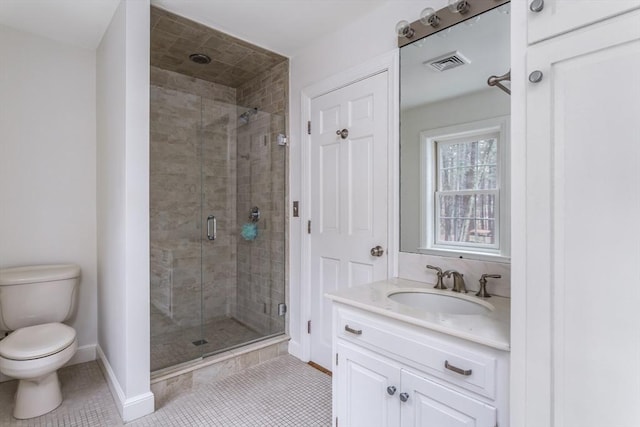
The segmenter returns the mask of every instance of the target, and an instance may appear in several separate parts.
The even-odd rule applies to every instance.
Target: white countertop
[[[501,350],[510,351],[510,299],[502,297],[492,296],[491,298],[481,299],[470,292],[466,294],[457,294],[449,290],[435,290],[432,284],[397,278],[371,283],[325,294],[330,300],[415,325],[478,343]],[[450,296],[459,296],[465,299],[479,299],[492,305],[493,309],[489,314],[477,315],[468,315],[428,312],[404,305],[387,298],[389,294],[401,291],[419,291],[425,290]]]

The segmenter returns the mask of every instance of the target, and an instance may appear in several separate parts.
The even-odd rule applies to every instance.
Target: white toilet
[[[24,419],[40,416],[58,407],[63,400],[56,371],[72,358],[77,349],[76,331],[63,323],[73,315],[76,305],[80,274],[80,266],[69,264],[67,265],[45,265],[0,269],[0,331],[2,337],[8,331],[14,331],[0,341],[0,373],[19,380],[13,414],[15,418]]]

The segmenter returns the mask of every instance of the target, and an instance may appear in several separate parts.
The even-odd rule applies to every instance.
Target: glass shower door
[[[213,354],[240,346],[266,337],[284,333],[284,316],[282,312],[285,299],[284,291],[285,223],[285,147],[277,144],[277,135],[284,130],[284,118],[260,111],[217,101],[205,100],[203,104],[203,127],[202,138],[203,222],[214,216],[217,229],[215,241],[208,236],[202,240],[203,338],[207,343],[203,348],[204,355]],[[213,227],[211,218],[208,223]]]
[[[285,133],[283,117],[186,92],[151,85],[150,185],[151,317],[151,371],[167,369],[268,337],[285,333],[285,212],[286,146],[278,144],[278,135]]]

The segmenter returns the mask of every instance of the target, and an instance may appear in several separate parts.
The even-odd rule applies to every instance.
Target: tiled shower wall
[[[152,304],[173,321],[152,324],[152,334],[158,334],[182,327],[200,325],[202,310],[206,321],[235,312],[236,254],[235,198],[236,194],[236,124],[235,89],[153,67],[151,71],[150,180],[151,300]],[[216,261],[204,265],[204,285],[201,294],[200,283],[201,235],[205,233],[202,226],[209,212],[218,217],[218,239],[212,242],[205,240],[202,247],[204,258]],[[201,196],[201,154],[204,158],[202,174],[205,180],[204,192]],[[201,213],[201,197],[204,208]]]
[[[238,199],[237,220],[239,225],[248,221],[249,210],[254,206],[259,206],[262,216],[257,224],[258,238],[253,241],[238,240],[238,252],[237,319],[265,335],[284,331],[284,317],[278,315],[278,303],[285,303],[285,255],[287,201],[285,188],[287,148],[277,144],[278,133],[285,134],[285,124],[288,95],[288,60],[242,85],[237,90],[238,105],[258,109],[259,113],[249,119],[255,123],[251,126],[240,124],[238,128]]]
[[[151,302],[172,322],[153,322],[152,333],[158,334],[188,326],[198,326],[202,309],[205,322],[220,316],[232,316],[264,335],[284,332],[284,316],[278,316],[277,304],[285,302],[286,180],[287,148],[277,144],[278,133],[285,134],[285,118],[288,96],[288,60],[235,89],[154,67],[151,72],[151,166],[150,189],[151,233]],[[209,214],[217,217],[218,235],[213,243],[204,239],[202,248],[204,283],[201,304],[200,283],[200,236],[207,232],[202,229]],[[240,227],[249,220],[249,212],[254,205],[260,207],[261,219],[257,224],[258,239],[246,242],[240,236]],[[205,180],[203,199],[204,210],[200,213],[200,155],[204,156],[202,172]],[[258,113],[249,116],[249,123],[243,124],[237,117],[248,109],[236,105],[258,109]],[[198,137],[199,130],[203,143],[201,147]]]

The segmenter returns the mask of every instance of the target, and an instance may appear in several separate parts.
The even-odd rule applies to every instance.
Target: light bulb
[[[434,28],[439,25],[440,18],[436,15],[436,11],[430,7],[426,7],[428,8],[423,9],[420,16],[420,22],[426,26],[430,26]]]
[[[448,3],[448,8],[450,12],[463,14],[467,13],[470,7],[469,3],[465,0],[449,0]]]
[[[402,20],[397,23],[395,28],[396,32],[399,37],[404,37],[409,38],[413,37],[415,31],[411,28],[409,22],[405,20]]]

